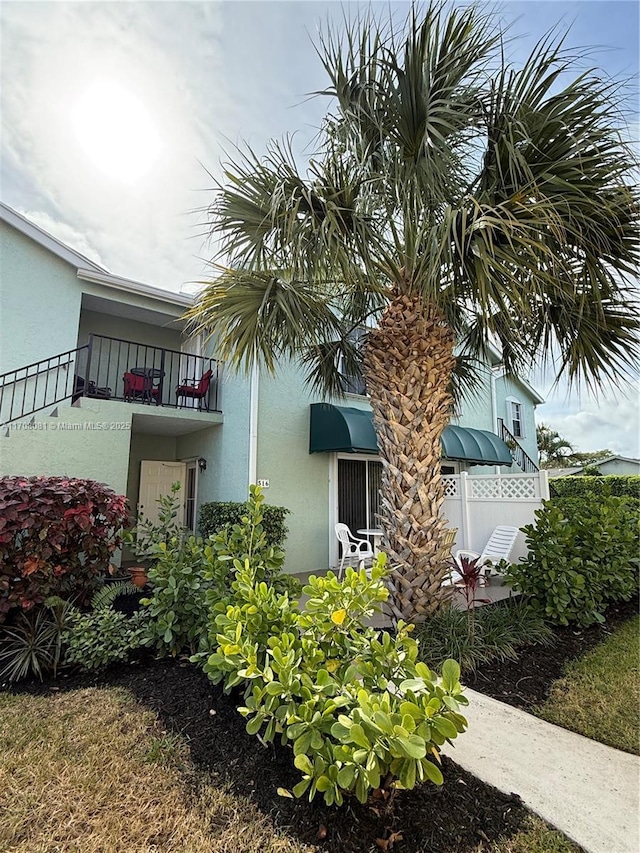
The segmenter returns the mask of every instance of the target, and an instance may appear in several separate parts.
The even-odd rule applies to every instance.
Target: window
[[[509,401],[510,411],[510,418],[511,424],[510,428],[513,435],[518,438],[524,437],[524,428],[522,412],[522,406],[519,402],[513,401]]]
[[[366,396],[366,388],[364,378],[360,369],[354,370],[352,365],[351,370],[344,364],[344,360],[341,356],[339,367],[340,373],[343,374],[343,389],[345,393]],[[365,328],[359,328],[348,334],[348,339],[359,348],[365,336],[366,332]]]

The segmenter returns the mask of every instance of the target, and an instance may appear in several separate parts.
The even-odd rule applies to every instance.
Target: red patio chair
[[[195,379],[182,379],[183,384],[176,387],[176,396],[178,405],[180,405],[180,398],[186,398],[198,401],[198,409],[201,409],[204,402],[204,408],[209,412],[209,407],[208,398],[212,374],[212,370],[210,369],[205,372],[197,383]]]
[[[154,400],[158,405],[159,399],[159,388],[154,386],[151,378],[134,374],[130,372],[125,372],[123,376],[124,388],[123,397],[125,401],[131,401],[135,399],[141,399]]]

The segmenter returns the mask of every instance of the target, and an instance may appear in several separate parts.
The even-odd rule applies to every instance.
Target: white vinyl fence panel
[[[549,499],[548,477],[545,470],[534,474],[499,474],[470,476],[466,473],[443,476],[446,496],[442,512],[448,521],[448,527],[458,529],[453,551],[460,549],[481,552],[495,527],[499,525],[507,525],[521,528],[525,525],[535,523],[535,511],[542,507],[542,501]],[[512,562],[516,562],[527,553],[524,535],[520,531],[511,556]]]

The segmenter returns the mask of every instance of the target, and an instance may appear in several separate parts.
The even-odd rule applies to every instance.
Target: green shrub
[[[505,574],[514,587],[531,598],[532,605],[550,621],[563,625],[575,622],[586,625],[603,620],[603,612],[609,603],[629,599],[637,592],[640,545],[638,517],[626,498],[601,496],[584,493],[580,507],[574,507],[569,518],[551,500],[536,512],[537,524],[524,527],[529,551],[525,560],[508,568]]]
[[[640,500],[640,476],[634,475],[607,475],[603,476],[570,476],[549,479],[550,498],[581,497],[586,494],[592,494],[604,496],[628,497]]]
[[[215,614],[224,611],[231,594],[231,584],[235,577],[231,570],[233,560],[253,559],[257,582],[269,581],[276,590],[297,592],[301,586],[295,579],[281,575],[285,556],[281,549],[268,544],[263,520],[264,498],[259,487],[251,486],[249,502],[239,524],[228,525],[206,540],[191,536],[186,540],[183,535],[152,537],[147,547],[147,556],[152,562],[148,572],[151,594],[141,602],[149,613],[148,640],[160,651],[176,655],[184,650],[195,654],[200,646],[207,647],[208,629],[213,625],[211,642],[215,642]],[[172,515],[171,503],[167,501],[160,519],[168,522]]]
[[[129,617],[113,609],[113,602],[118,595],[138,590],[127,582],[103,587],[93,598],[90,612],[84,613],[76,608],[72,609],[62,636],[64,647],[64,663],[75,665],[87,671],[96,671],[104,668],[111,664],[128,660],[132,651],[144,645],[146,632],[146,613],[142,610]]]
[[[553,632],[545,623],[540,613],[533,609],[523,597],[476,609],[474,633],[469,632],[469,623],[465,612],[451,607],[443,609],[429,618],[417,628],[421,654],[437,671],[449,657],[458,660],[463,672],[475,670],[480,664],[495,660],[517,660],[518,648],[530,644],[548,644],[552,642]]]
[[[348,568],[342,582],[330,571],[326,577],[311,577],[303,591],[309,599],[301,611],[286,591],[259,579],[265,569],[251,548],[247,557],[233,561],[232,597],[225,605],[214,608],[210,637],[216,641],[211,655],[197,657],[213,682],[223,681],[227,691],[244,685],[245,705],[238,710],[247,718],[247,731],[269,742],[279,735],[282,743],[292,743],[296,766],[304,776],[293,790],[295,796],[322,794],[327,804],[342,803],[345,792],[353,793],[363,803],[372,789],[389,786],[410,788],[427,779],[441,785],[442,774],[430,757],[438,759],[439,747],[465,730],[466,721],[459,711],[467,702],[459,682],[459,665],[450,659],[443,664],[441,679],[418,659],[418,643],[409,636],[412,627],[399,623],[396,637],[365,626],[365,621],[389,595],[384,583],[384,554],[372,568],[371,575]]]
[[[195,653],[199,642],[206,630],[208,611],[206,592],[212,585],[212,578],[218,565],[213,548],[192,536],[186,542],[175,539],[157,544],[150,553],[154,563],[147,570],[151,593],[140,601],[148,614],[147,639],[162,653],[168,653],[174,656],[185,650]]]
[[[248,503],[236,502],[209,502],[201,505],[199,519],[199,527],[201,535],[205,538],[217,534],[226,528],[241,524],[243,518],[246,514],[249,507]],[[268,546],[282,548],[288,532],[285,522],[285,517],[290,511],[284,507],[265,504],[262,509],[263,520],[262,524]]]
[[[585,496],[570,496],[566,497],[561,497],[553,498],[547,503],[559,509],[567,519],[571,521],[576,514],[580,515],[584,511],[585,501]],[[635,498],[626,496],[625,501],[630,511],[636,514],[640,518],[640,498]],[[590,493],[586,499],[592,501],[594,496]]]

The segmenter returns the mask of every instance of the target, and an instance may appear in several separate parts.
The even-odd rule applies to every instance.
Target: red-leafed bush
[[[89,480],[54,477],[2,477],[0,481],[0,623],[12,608],[30,609],[50,595],[56,594],[65,598],[76,597],[86,599],[97,586],[97,578],[107,572],[111,555],[120,544],[119,531],[128,524],[127,500],[102,484]]]

